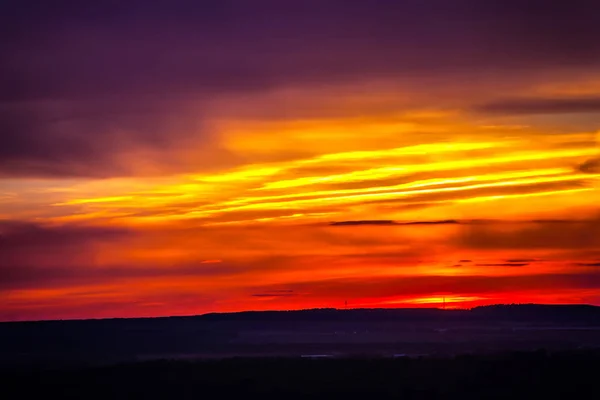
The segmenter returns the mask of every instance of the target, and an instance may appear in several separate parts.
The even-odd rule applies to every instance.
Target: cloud
[[[3,27],[0,74],[0,176],[96,176],[150,175],[234,163],[238,158],[215,145],[208,122],[214,102],[240,96],[256,96],[285,88],[334,87],[341,84],[391,80],[415,92],[436,92],[437,82],[456,82],[457,91],[502,80],[507,82],[543,79],[538,72],[562,74],[565,70],[595,69],[600,63],[600,51],[594,39],[600,35],[598,2],[584,1],[543,5],[544,12],[516,1],[486,1],[464,0],[450,4],[444,0],[371,3],[351,0],[281,2],[273,0],[217,2],[154,1],[105,2],[94,10],[85,3],[65,0],[48,3],[40,0],[6,0],[0,7],[0,23]],[[286,100],[283,113],[289,117],[303,109]],[[591,105],[561,105],[553,109],[591,107]],[[177,157],[192,147],[201,153]]]
[[[594,158],[586,161],[580,165],[578,169],[582,172],[587,173],[600,173],[600,158]]]
[[[588,220],[547,220],[512,223],[508,222],[503,224],[484,224],[465,226],[456,237],[458,246],[474,249],[484,249],[488,250],[495,249],[543,249],[566,250],[570,249],[591,250],[600,247],[600,220],[596,219]]]
[[[571,98],[518,98],[497,100],[474,107],[476,111],[487,113],[498,114],[517,115],[522,114],[526,115],[531,114],[558,114],[581,113],[600,113],[600,97],[589,97]]]
[[[424,221],[404,222],[400,222],[397,224],[402,225],[453,225],[462,223],[461,221],[455,220],[442,220],[438,221]]]
[[[110,227],[84,227],[72,226],[50,227],[27,222],[13,221],[0,221],[0,287],[4,289],[16,286],[51,286],[60,281],[68,281],[72,278],[80,278],[87,274],[93,274],[99,272],[94,270],[94,246],[103,243],[116,243],[134,234],[126,229]]]
[[[585,186],[589,183],[588,179],[581,178],[560,182],[543,182],[510,186],[492,187],[463,190],[459,190],[455,192],[445,192],[417,194],[405,197],[376,200],[365,200],[360,203],[365,204],[383,204],[388,205],[397,204],[401,205],[431,203],[443,201],[448,202],[455,200],[482,198],[489,196],[505,196],[509,197],[513,196],[526,195],[531,193],[554,192],[581,188]],[[470,224],[482,223],[486,223],[486,220],[470,220]],[[460,223],[467,223],[464,220]],[[456,186],[460,188],[461,184]]]
[[[395,221],[389,220],[363,220],[361,221],[349,221],[331,222],[330,225],[333,226],[351,226],[372,225],[377,225],[375,226],[384,225],[396,225]]]
[[[384,226],[388,225],[399,226],[424,225],[450,225],[462,223],[456,220],[425,221],[421,221],[401,222],[389,220],[359,220],[357,221],[347,221],[331,222],[330,225],[333,226],[358,226],[367,225]]]
[[[271,298],[284,297],[288,297],[297,296],[297,292],[295,294],[293,290],[272,290],[262,293],[257,293],[250,295],[253,297],[262,297]]]
[[[203,125],[201,113],[182,101],[159,101],[141,98],[132,98],[125,104],[119,101],[102,101],[92,100],[49,103],[30,102],[0,105],[0,176],[79,177],[106,177],[136,175],[160,175],[176,172],[189,167],[191,161],[180,153],[184,147],[201,142],[213,151],[214,155],[200,147],[196,153],[198,159],[194,162],[207,168],[218,166],[233,159],[232,155],[212,146],[212,137]],[[174,156],[179,151],[180,157]]]
[[[481,267],[520,267],[527,266],[530,264],[528,263],[522,263],[510,262],[508,263],[495,263],[479,264],[475,264],[476,266]]]
[[[426,5],[419,1],[370,3],[338,0],[324,2],[312,0],[291,4],[268,0],[257,1],[250,4],[240,0],[226,3],[195,4],[191,2],[154,1],[152,6],[140,0],[123,3],[110,2],[93,14],[87,6],[70,1],[59,1],[50,8],[40,1],[4,2],[3,17],[11,40],[6,45],[9,49],[20,48],[21,52],[5,61],[4,70],[21,79],[6,80],[12,90],[2,91],[7,99],[30,99],[103,96],[116,90],[120,93],[156,93],[155,89],[167,89],[171,93],[199,89],[206,93],[236,90],[252,91],[277,86],[288,82],[307,83],[361,78],[366,74],[400,74],[439,70],[454,73],[457,68],[468,71],[494,68],[551,66],[584,61],[591,63],[600,61],[600,54],[592,38],[600,31],[597,25],[597,4],[587,2],[565,5],[545,5],[545,13],[513,1],[493,1],[483,4],[475,0],[464,0],[451,7],[443,0],[429,1]],[[22,28],[25,20],[39,27],[34,31]],[[46,45],[42,48],[35,46],[41,42]]]
[[[507,224],[515,226],[517,225],[562,224],[573,224],[591,222],[590,220],[546,219],[520,220],[486,219],[469,219],[453,220],[425,221],[416,221],[404,222],[389,220],[365,220],[349,221],[331,222],[329,226],[350,226],[373,225],[377,226],[381,225],[404,226],[411,226],[448,225],[500,225]],[[525,262],[530,261],[537,261],[526,259]],[[466,259],[466,262],[471,261]]]
[[[22,221],[0,220],[0,254],[5,251],[12,251],[20,249],[34,248],[38,246],[50,247],[67,245],[75,249],[79,246],[91,241],[112,240],[118,240],[133,234],[131,230],[119,227],[101,227],[68,225],[60,226],[49,226],[28,222]]]
[[[89,287],[104,286],[109,287],[120,286],[120,291],[129,286],[138,285],[158,279],[175,281],[182,280],[214,278],[226,275],[234,274],[240,270],[235,267],[228,267],[200,266],[196,263],[189,263],[173,264],[170,268],[166,268],[162,265],[147,263],[142,268],[128,265],[121,265],[99,266],[89,262],[92,257],[88,257],[87,264],[75,264],[71,261],[67,261],[64,266],[33,264],[21,259],[20,263],[0,263],[0,291],[5,290],[42,289],[62,288],[71,289],[79,287]]]

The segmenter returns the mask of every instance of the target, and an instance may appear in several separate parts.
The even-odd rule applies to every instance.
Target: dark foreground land
[[[598,380],[600,352],[590,350],[551,353],[543,350],[532,352],[515,352],[498,354],[457,356],[453,357],[320,359],[287,358],[233,359],[193,361],[155,361],[107,366],[50,369],[37,367],[0,369],[0,381],[3,398],[99,399],[393,399],[600,399],[600,384]]]
[[[187,317],[0,323],[0,393],[3,398],[96,399],[309,399],[389,399],[563,399],[600,398],[600,308],[591,306],[502,305],[477,308],[470,310],[408,309],[368,309],[346,310],[325,309],[281,312],[251,312]]]
[[[600,307],[587,306],[505,305],[474,308],[470,310],[411,309],[365,309],[345,310],[325,309],[279,312],[250,312],[227,314],[211,314],[189,317],[0,323],[0,366],[13,367],[18,365],[59,366],[103,365],[164,359],[194,360],[239,357],[295,357],[319,355],[331,357],[359,357],[430,356],[447,357],[465,353],[486,354],[507,351],[529,351],[542,348],[552,351],[600,348]]]

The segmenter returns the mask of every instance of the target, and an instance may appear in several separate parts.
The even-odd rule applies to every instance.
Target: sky
[[[6,0],[0,4],[0,296],[0,321],[181,315],[248,310],[366,307],[468,307],[499,303],[600,303],[600,6],[597,1],[353,0],[56,1]]]

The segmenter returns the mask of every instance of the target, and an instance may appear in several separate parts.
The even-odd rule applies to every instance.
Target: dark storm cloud
[[[520,98],[499,100],[478,106],[475,110],[486,113],[503,114],[511,115],[516,114],[557,114],[580,113],[600,113],[600,97],[584,97],[582,98],[538,98],[524,99]]]
[[[545,2],[497,1],[360,1],[356,0],[304,1],[106,1],[102,2],[7,0],[0,5],[0,22],[3,38],[0,47],[0,175],[125,175],[133,172],[118,156],[132,148],[166,149],[163,145],[177,143],[192,135],[200,141],[209,140],[205,132],[189,127],[204,117],[201,109],[219,95],[235,93],[255,93],[281,87],[330,84],[386,78],[409,81],[469,77],[469,82],[507,77],[537,76],[541,67],[546,72],[567,68],[594,68],[600,64],[600,50],[595,42],[600,33],[600,13],[596,1]],[[182,112],[181,103],[196,105],[186,112]]]

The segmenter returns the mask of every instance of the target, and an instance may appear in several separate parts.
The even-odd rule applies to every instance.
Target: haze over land
[[[91,6],[83,2],[6,1],[0,5],[0,24],[7,30],[0,51],[0,320],[54,319],[184,315],[229,311],[339,307],[420,307],[441,306],[466,308],[482,304],[531,302],[600,304],[600,134],[600,8],[594,1],[549,2],[485,1],[340,1],[112,2]]]

